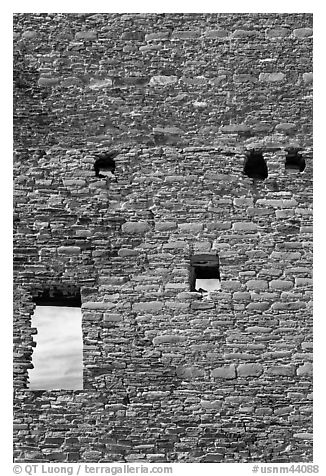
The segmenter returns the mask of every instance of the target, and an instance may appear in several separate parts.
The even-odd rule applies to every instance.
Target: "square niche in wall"
[[[203,254],[199,254],[197,255],[193,255],[190,260],[190,290],[200,292],[205,295],[211,293],[209,292],[220,290],[221,286],[219,266],[219,259],[217,255]]]
[[[52,293],[47,291],[34,299],[36,307],[32,316],[32,327],[37,328],[37,334],[33,337],[36,344],[32,357],[33,369],[29,371],[29,390],[83,390],[83,353],[82,330],[82,320],[80,295],[65,295],[56,292]]]

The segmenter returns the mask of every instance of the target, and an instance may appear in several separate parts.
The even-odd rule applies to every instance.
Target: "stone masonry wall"
[[[312,18],[311,14],[17,14],[14,20],[14,119],[15,134],[14,295],[14,461],[171,462],[312,462]],[[46,289],[58,289],[68,294],[76,288],[81,288],[84,353],[84,391],[28,391],[28,377],[34,344],[31,323],[34,297]],[[189,290],[190,257],[197,253],[219,253],[221,286],[207,301]],[[262,149],[269,170],[265,181],[250,179],[242,173],[246,150]],[[114,179],[95,177],[93,166],[97,151],[119,148]],[[285,170],[286,147],[300,147],[307,166],[302,174]]]

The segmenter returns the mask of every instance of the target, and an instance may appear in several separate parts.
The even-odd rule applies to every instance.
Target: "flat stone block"
[[[283,38],[289,35],[290,34],[290,30],[287,28],[273,28],[266,30],[266,38],[272,39],[277,38]]]
[[[272,280],[269,284],[270,289],[275,290],[288,290],[293,288],[293,283],[292,281],[280,280]]]
[[[209,401],[211,400],[201,400],[200,404],[203,409],[210,410],[219,410],[222,408],[223,402],[222,400],[215,400]]]
[[[235,366],[236,365],[232,364],[229,366],[224,366],[216,368],[211,371],[211,375],[213,378],[217,378],[232,379],[236,378]]]
[[[127,222],[123,224],[121,228],[124,233],[136,234],[140,234],[144,233],[150,229],[150,225],[146,222]]]
[[[145,40],[146,42],[153,41],[160,41],[168,39],[170,35],[170,32],[168,31],[166,32],[161,32],[146,34],[145,36]]]
[[[196,378],[205,376],[204,375],[204,371],[198,368],[199,367],[189,366],[180,366],[176,368],[176,373],[178,377],[183,379],[190,380]]]
[[[186,30],[174,30],[172,34],[172,39],[192,39],[200,37],[201,34],[200,31]]]
[[[58,253],[58,254],[65,255],[69,255],[67,256],[74,255],[79,255],[81,252],[81,248],[76,246],[62,246],[57,249]]]
[[[82,309],[97,310],[103,311],[104,310],[111,309],[112,307],[112,303],[106,302],[84,302],[81,307]]]
[[[292,133],[296,131],[297,127],[298,126],[294,123],[280,123],[275,126],[275,131],[280,132],[288,133]]]
[[[155,222],[155,231],[165,231],[169,230],[174,229],[177,227],[177,223],[174,221],[165,221],[163,222]]]
[[[153,339],[153,345],[165,344],[165,343],[169,344],[173,344],[182,342],[186,340],[187,339],[183,336],[177,335],[169,335],[168,334],[164,335],[158,336]]]
[[[235,231],[252,233],[257,231],[257,226],[255,223],[249,222],[237,222],[233,224],[233,230]]]
[[[251,130],[250,126],[248,126],[244,124],[232,124],[230,125],[223,126],[220,128],[220,132],[225,133],[245,133],[250,131]]]
[[[294,37],[298,38],[299,39],[307,38],[312,36],[313,34],[313,29],[311,28],[300,28],[298,29],[294,29],[293,33]]]
[[[153,76],[150,80],[149,85],[154,87],[157,86],[167,86],[173,84],[174,84],[178,81],[178,77],[173,75],[171,76],[157,75],[159,76]]]
[[[283,73],[260,73],[259,77],[259,81],[264,82],[268,82],[270,83],[283,81],[285,78],[285,74]]]
[[[304,82],[309,84],[313,82],[313,73],[311,72],[307,73],[303,73],[302,77]]]
[[[95,31],[80,31],[75,34],[75,39],[78,40],[84,40],[89,41],[98,39],[97,38],[97,32]]]
[[[218,29],[214,30],[209,30],[205,32],[205,37],[211,39],[225,38],[228,37],[229,33],[226,30],[222,29]]]
[[[135,311],[140,312],[155,312],[159,311],[163,308],[164,304],[163,302],[157,301],[151,301],[147,302],[144,302],[134,303],[131,308]]]
[[[38,86],[43,87],[51,87],[57,85],[59,82],[59,78],[41,77],[38,81]]]
[[[300,376],[306,375],[309,376],[309,375],[312,376],[313,374],[313,367],[312,363],[308,362],[310,363],[305,363],[305,364],[299,367],[298,367],[297,371],[297,375]]]
[[[190,233],[199,233],[203,228],[203,224],[199,223],[184,223],[178,225],[178,229],[183,232]]]
[[[270,367],[266,370],[266,374],[269,375],[287,376],[291,376],[291,377],[295,375],[295,367],[291,365],[287,365],[283,366],[274,366]]]
[[[246,283],[246,285],[247,289],[257,291],[265,290],[268,288],[268,284],[267,281],[263,280],[248,280]]]
[[[273,328],[269,327],[261,326],[252,326],[247,328],[246,327],[246,332],[253,333],[267,333],[272,332]]]
[[[263,372],[263,368],[261,364],[255,363],[251,363],[253,364],[242,364],[238,365],[237,370],[237,374],[239,377],[256,376],[254,377],[260,376]]]

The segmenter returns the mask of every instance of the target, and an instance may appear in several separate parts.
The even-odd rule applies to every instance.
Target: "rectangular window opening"
[[[34,338],[36,345],[33,352],[32,361],[34,368],[29,371],[29,390],[83,390],[83,353],[81,300],[79,292],[74,294],[66,294],[46,291],[34,299],[36,307],[32,316],[32,326],[38,330]]]
[[[201,292],[204,298],[209,298],[211,292],[216,291],[221,289],[220,273],[219,268],[219,261],[218,256],[215,255],[203,254],[192,256],[190,262],[191,267],[190,274],[190,291],[194,291]]]

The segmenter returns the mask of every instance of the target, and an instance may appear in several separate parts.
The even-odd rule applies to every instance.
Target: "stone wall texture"
[[[15,184],[14,227],[14,457],[16,462],[312,462],[312,14],[32,14],[14,15],[14,172]],[[84,391],[28,391],[28,369],[32,368],[33,334],[31,323],[35,296],[50,288],[70,294],[77,288],[81,290],[83,319]],[[206,300],[189,290],[189,258],[196,253],[219,253],[222,288]],[[268,166],[267,180],[253,180],[242,173],[246,150],[260,148]],[[113,147],[121,151],[116,160],[115,179],[94,177],[95,154]],[[300,147],[307,166],[303,173],[290,173],[285,168],[286,147]]]

